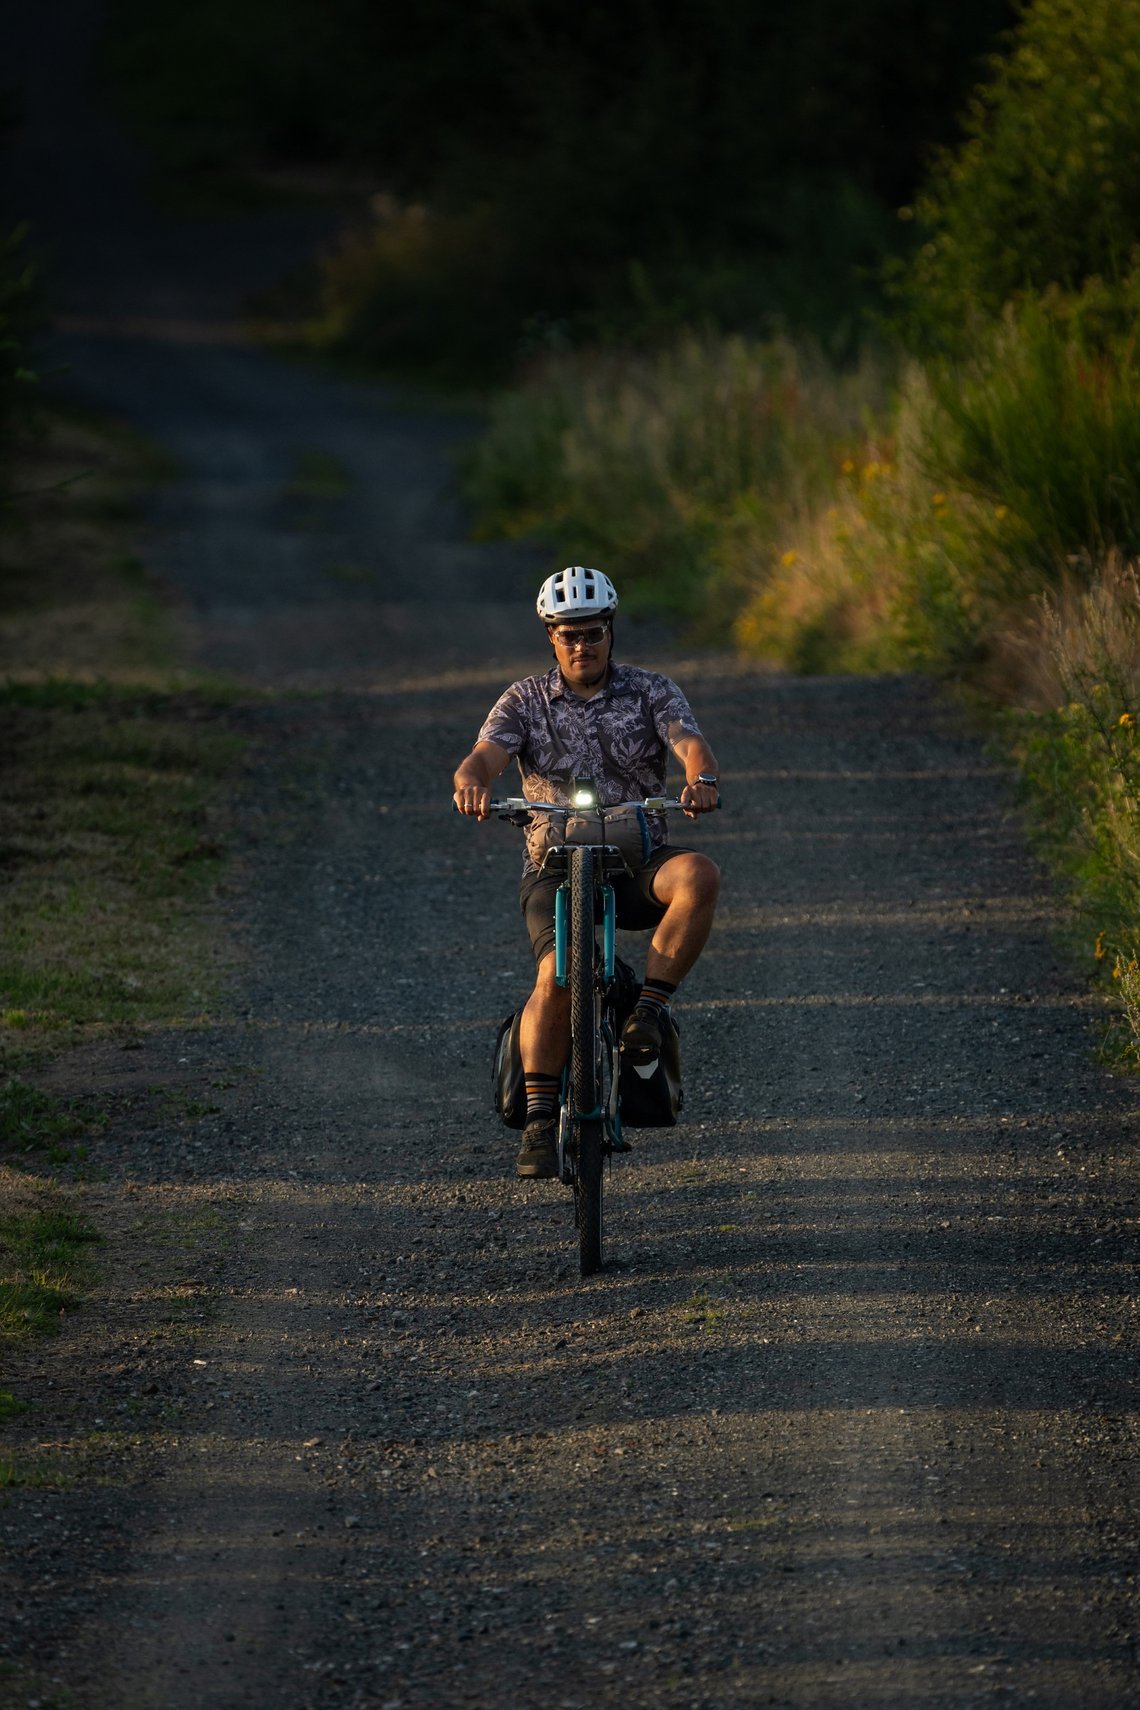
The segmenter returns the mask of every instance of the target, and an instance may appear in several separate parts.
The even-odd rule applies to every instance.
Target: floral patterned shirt
[[[613,666],[606,688],[585,700],[566,687],[557,664],[544,674],[515,681],[500,697],[481,727],[478,740],[495,742],[517,760],[525,797],[569,805],[569,792],[574,776],[590,776],[597,785],[603,807],[664,793],[668,754],[677,738],[702,734],[685,696],[671,679],[658,673],[619,663]],[[664,815],[649,816],[650,842],[655,849],[668,842]],[[536,870],[528,858],[524,862],[524,873]]]

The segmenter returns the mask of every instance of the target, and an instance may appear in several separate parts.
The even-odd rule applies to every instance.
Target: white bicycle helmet
[[[550,576],[541,587],[536,604],[539,617],[546,624],[588,616],[610,615],[617,609],[618,599],[614,586],[605,574],[593,568],[570,566]]]

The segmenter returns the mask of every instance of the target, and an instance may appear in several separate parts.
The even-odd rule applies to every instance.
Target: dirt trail
[[[465,420],[285,366],[225,338],[162,336],[66,335],[75,385],[148,431],[180,464],[152,513],[149,557],[182,599],[198,659],[278,692],[233,714],[252,742],[233,800],[234,874],[224,906],[242,960],[231,1012],[202,1028],[143,1036],[60,1064],[54,1084],[101,1093],[122,1114],[95,1146],[97,1215],[124,1236],[82,1321],[9,1380],[38,1407],[19,1424],[30,1450],[78,1470],[73,1486],[11,1490],[0,1515],[12,1702],[100,1710],[658,1706],[1114,1707],[1136,1703],[1133,1318],[1136,1092],[1091,1063],[1090,1005],[1051,952],[1052,904],[1023,844],[1005,780],[929,690],[911,681],[787,682],[717,658],[675,664],[722,759],[727,810],[700,838],[726,871],[720,925],[679,1006],[690,1098],[681,1127],[640,1137],[610,1181],[611,1267],[583,1285],[564,1190],[512,1180],[512,1141],[487,1114],[487,1061],[494,1024],[524,989],[528,955],[512,896],[519,849],[507,828],[464,825],[447,813],[447,776],[501,682],[541,661],[527,608],[540,567],[527,551],[470,545],[449,476]],[[658,636],[624,627],[626,654],[667,658]],[[314,449],[339,475],[304,491]]]
[[[726,868],[725,912],[680,1010],[690,1079],[686,1123],[641,1137],[610,1183],[611,1269],[581,1284],[564,1190],[511,1180],[512,1143],[485,1111],[486,1057],[493,1023],[521,989],[527,962],[509,896],[518,852],[507,828],[454,824],[421,786],[437,778],[487,698],[484,688],[324,696],[255,711],[256,761],[241,791],[242,881],[229,904],[247,956],[243,1017],[59,1072],[166,1089],[148,1122],[142,1094],[98,1148],[108,1214],[132,1223],[144,1245],[73,1342],[36,1360],[65,1389],[55,1417],[91,1427],[101,1485],[17,1494],[5,1516],[23,1546],[28,1616],[45,1668],[79,1706],[755,1705],[1120,1705],[1134,1702],[1130,1236],[1136,1098],[1089,1062],[1088,1011],[1047,949],[1051,914],[1008,811],[1006,786],[933,698],[913,683],[790,683],[710,660],[683,673],[723,755],[729,810],[703,840]],[[178,1088],[217,1107],[194,1121],[169,1113]],[[415,740],[413,772],[392,734]]]

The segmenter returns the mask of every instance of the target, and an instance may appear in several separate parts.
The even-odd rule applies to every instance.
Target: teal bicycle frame
[[[569,882],[562,882],[555,895],[555,978],[558,985],[565,988],[568,977],[568,934]],[[612,885],[604,883],[600,888],[603,905],[603,952],[602,973],[607,981],[613,978],[616,952],[616,901]]]

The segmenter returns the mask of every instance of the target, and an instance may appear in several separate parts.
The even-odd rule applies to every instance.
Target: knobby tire
[[[602,1262],[602,1196],[604,1153],[604,1128],[602,1119],[589,1116],[598,1106],[600,1095],[598,1022],[595,998],[594,853],[589,847],[574,848],[571,860],[570,961],[571,1027],[571,1089],[575,1119],[576,1178],[575,1187],[581,1275],[588,1276],[599,1270]]]

